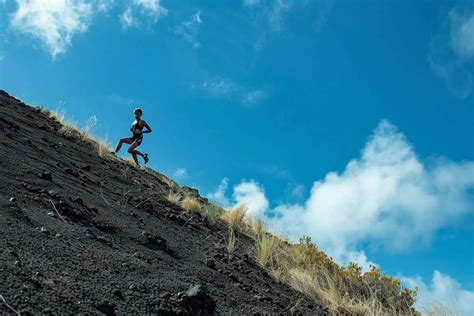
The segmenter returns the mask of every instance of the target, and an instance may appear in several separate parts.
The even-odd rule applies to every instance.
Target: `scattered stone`
[[[55,238],[59,238],[63,236],[59,233],[56,233],[55,236]]]
[[[44,308],[43,311],[44,314],[51,314],[52,313],[52,309],[48,307],[49,308]]]
[[[44,227],[41,227],[40,230],[40,232],[46,234],[46,235],[50,235],[50,231]]]
[[[90,171],[91,170],[91,166],[86,164],[84,166],[83,164],[80,168],[85,171]]]
[[[56,218],[56,214],[53,212],[48,212],[47,215],[54,218],[55,216]]]
[[[119,289],[113,289],[112,292],[112,294],[116,296],[122,300],[124,300],[124,297],[122,293]]]
[[[79,174],[76,170],[69,168],[65,168],[65,170],[64,168],[65,172],[72,176],[77,177],[79,176]]]
[[[216,265],[214,260],[211,258],[207,258],[205,262],[207,267],[212,268],[210,269],[215,269]]]
[[[154,251],[161,250],[167,252],[170,250],[167,244],[166,240],[157,235],[153,235],[143,230],[142,235],[146,240],[146,241],[142,243],[142,245]]]
[[[8,200],[12,203],[14,203],[18,200],[14,197],[12,197]]]
[[[57,197],[58,195],[58,193],[54,190],[49,190],[48,193],[49,196],[53,197]]]
[[[91,228],[87,228],[84,233],[86,237],[90,239],[97,240],[98,238],[96,234]]]
[[[78,197],[75,197],[70,200],[74,203],[76,203],[82,205],[84,205],[84,202],[82,198]]]
[[[40,178],[48,181],[52,181],[52,176],[51,172],[43,172],[39,174],[39,176]]]
[[[115,310],[115,305],[106,301],[104,301],[98,305],[94,306],[95,308],[104,314],[107,315],[111,316],[116,315]]]
[[[130,288],[128,289],[133,291],[137,289],[137,286],[134,284],[132,284],[128,287]]]
[[[178,293],[179,297],[178,303],[189,312],[194,315],[212,315],[215,309],[215,303],[212,298],[208,294],[208,292],[205,286],[201,284],[195,284],[188,289],[185,293]]]

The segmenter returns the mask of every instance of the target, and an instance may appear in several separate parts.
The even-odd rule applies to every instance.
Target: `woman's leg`
[[[132,140],[129,138],[121,138],[118,143],[115,150],[115,153],[118,153],[120,150],[123,144],[123,143],[130,144],[132,143]]]
[[[136,164],[139,165],[138,161],[137,156],[138,155],[142,157],[144,157],[144,154],[137,150],[135,149],[140,145],[137,141],[133,142],[131,146],[129,147],[128,152],[133,155],[132,156]]]

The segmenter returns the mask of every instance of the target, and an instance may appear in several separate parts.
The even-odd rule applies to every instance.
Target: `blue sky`
[[[355,260],[364,265],[376,262],[388,273],[402,277],[406,283],[421,287],[421,301],[443,300],[465,313],[473,312],[469,303],[474,300],[474,130],[474,5],[469,1],[305,1],[277,0],[207,1],[108,0],[85,1],[7,1],[0,1],[0,87],[29,103],[63,110],[69,118],[83,125],[91,116],[98,118],[92,133],[113,143],[120,137],[127,136],[133,109],[139,105],[154,132],[145,138],[142,149],[151,155],[150,167],[176,178],[180,183],[197,187],[205,194],[227,208],[244,201],[253,213],[267,217],[271,227],[295,239],[300,235],[307,234],[340,262]]]

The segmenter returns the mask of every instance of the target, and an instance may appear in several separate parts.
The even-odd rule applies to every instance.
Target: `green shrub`
[[[214,224],[217,218],[218,218],[226,211],[221,208],[213,204],[207,204],[204,209],[203,216],[207,223],[212,224]]]

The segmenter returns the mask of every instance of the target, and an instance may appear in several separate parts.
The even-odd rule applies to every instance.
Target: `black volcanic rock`
[[[190,188],[180,188],[157,172],[131,167],[129,163],[112,156],[99,157],[95,144],[76,137],[63,137],[60,123],[52,120],[39,109],[21,105],[20,101],[0,90],[0,146],[2,153],[0,169],[0,293],[11,308],[23,314],[38,315],[44,313],[56,315],[178,315],[254,315],[286,315],[304,296],[285,285],[273,282],[270,276],[263,278],[264,271],[249,254],[253,253],[254,241],[244,234],[238,234],[239,241],[231,260],[224,246],[228,227],[218,220],[210,231],[201,216],[190,215],[166,200],[168,193],[177,189],[206,203],[197,190]],[[322,307],[315,303],[311,306],[299,303],[298,314],[312,315],[327,314]],[[13,314],[12,310],[0,301],[0,315]],[[150,146],[157,135],[151,135],[143,146]],[[266,291],[271,283],[271,293]]]

